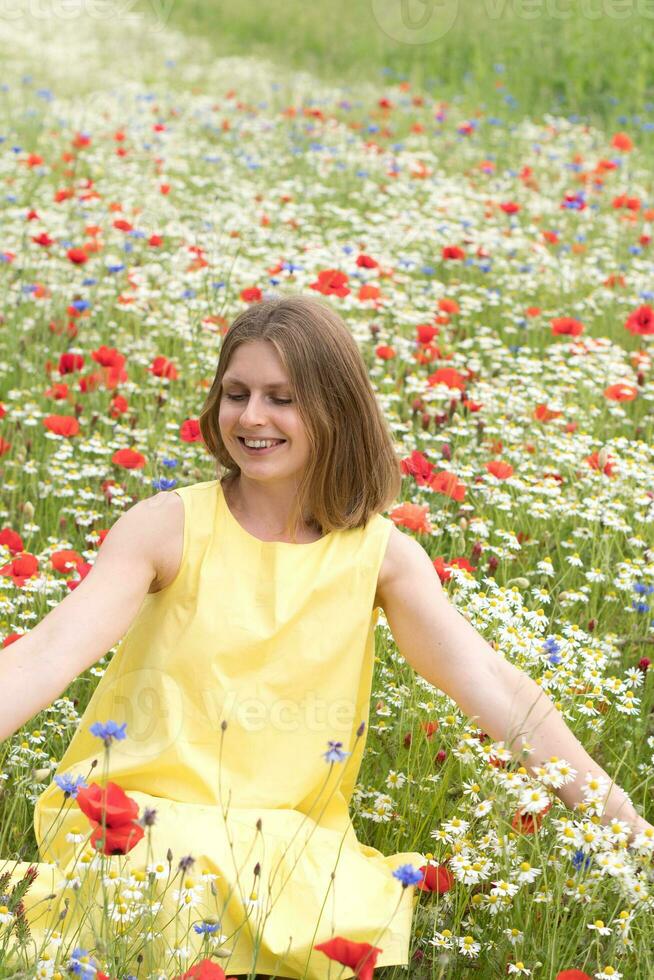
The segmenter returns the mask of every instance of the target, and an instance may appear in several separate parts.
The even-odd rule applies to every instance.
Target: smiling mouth
[[[286,440],[277,440],[270,446],[258,447],[253,447],[247,446],[243,437],[237,437],[240,443],[246,451],[262,453],[270,452],[283,444],[285,444]]]

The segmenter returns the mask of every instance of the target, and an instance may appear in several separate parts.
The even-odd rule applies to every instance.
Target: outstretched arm
[[[400,652],[410,665],[430,683],[444,692],[495,741],[503,741],[531,774],[552,756],[566,760],[577,772],[575,779],[554,791],[568,807],[573,808],[583,800],[581,789],[588,774],[605,779],[608,785],[602,823],[618,818],[630,826],[632,836],[651,827],[636,811],[625,793],[589,755],[567,725],[552,701],[535,681],[496,652],[450,602],[429,556],[417,541],[394,528],[389,543],[388,572],[379,583],[378,597]],[[521,757],[526,744],[531,750],[527,760]]]

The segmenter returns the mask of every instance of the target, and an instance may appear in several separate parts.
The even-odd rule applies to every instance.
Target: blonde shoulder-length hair
[[[320,299],[298,294],[254,303],[236,317],[224,335],[215,376],[198,420],[204,443],[216,461],[216,474],[222,485],[237,478],[241,469],[225,449],[219,427],[219,408],[222,391],[222,379],[235,350],[244,343],[262,340],[272,343],[286,371],[299,414],[303,422],[311,448],[310,459],[297,489],[296,502],[286,532],[294,540],[302,522],[324,535],[335,530],[364,527],[372,515],[386,510],[399,495],[402,481],[400,465],[389,430],[378,403],[357,343],[336,311]]]

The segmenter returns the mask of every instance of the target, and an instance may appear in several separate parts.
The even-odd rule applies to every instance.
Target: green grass
[[[654,6],[641,0],[476,0],[426,0],[367,0],[359,4],[341,0],[307,3],[300,0],[242,0],[237,4],[207,0],[176,0],[168,10],[154,0],[139,0],[141,7],[149,16],[210,40],[217,53],[262,55],[289,66],[307,69],[324,78],[355,85],[362,80],[378,81],[385,70],[391,78],[401,77],[444,98],[461,98],[489,111],[508,102],[519,115],[549,112],[584,115],[606,125],[626,125],[625,116],[646,112],[647,101],[654,99],[654,86],[650,69],[654,55]]]

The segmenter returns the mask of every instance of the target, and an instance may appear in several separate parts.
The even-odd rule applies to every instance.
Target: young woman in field
[[[150,815],[152,852],[143,838],[129,853],[132,866],[165,867],[169,847],[176,862],[191,854],[196,883],[206,871],[215,888],[189,901],[193,921],[218,914],[233,953],[225,965],[228,976],[249,973],[256,945],[259,971],[318,980],[328,976],[329,962],[314,946],[336,935],[382,948],[376,966],[407,963],[415,895],[391,874],[402,864],[425,864],[418,851],[387,856],[356,841],[348,809],[363,754],[374,659],[374,626],[381,607],[402,655],[426,680],[446,693],[495,740],[504,740],[515,754],[530,745],[529,771],[554,755],[567,760],[579,775],[558,792],[565,805],[576,805],[587,773],[609,779],[579,743],[542,689],[489,645],[447,599],[431,559],[418,542],[381,515],[400,495],[400,466],[357,346],[340,317],[320,300],[298,296],[258,303],[239,315],[223,339],[216,375],[200,417],[201,434],[223,477],[156,494],[134,505],[116,521],[103,543],[90,575],[33,630],[2,653],[0,738],[10,736],[123,637],[56,772],[68,776],[100,776],[103,748],[89,727],[96,722],[126,724],[126,739],[111,738],[107,775]],[[54,781],[37,801],[34,825],[42,859],[59,865],[56,872],[44,863],[26,903],[36,937],[40,936],[35,900],[61,889],[62,876],[73,873],[84,818],[71,799],[62,814],[62,786]],[[650,827],[615,784],[606,797],[604,821],[618,817],[635,833]],[[166,904],[168,952],[192,919]]]

